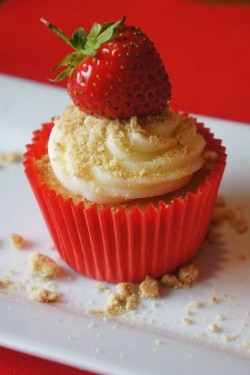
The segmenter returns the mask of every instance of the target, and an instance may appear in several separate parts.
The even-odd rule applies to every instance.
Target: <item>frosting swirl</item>
[[[52,168],[57,178],[63,186],[73,193],[82,195],[87,200],[98,203],[119,203],[123,201],[160,195],[176,190],[188,183],[193,173],[202,167],[203,163],[202,155],[205,144],[203,137],[198,133],[193,119],[173,112],[167,109],[160,115],[146,117],[142,119],[134,117],[128,120],[114,120],[102,119],[87,115],[74,106],[68,106],[60,118],[55,119],[55,123],[51,133],[48,145],[48,152]]]

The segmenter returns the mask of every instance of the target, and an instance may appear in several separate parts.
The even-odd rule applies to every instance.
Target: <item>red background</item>
[[[4,0],[0,6],[1,23],[0,28],[0,72],[3,72],[44,82],[48,82],[47,78],[51,76],[50,69],[60,61],[69,51],[68,46],[43,25],[39,20],[41,16],[63,29],[69,36],[77,26],[84,26],[88,31],[94,21],[102,22],[120,19],[124,13],[127,17],[127,23],[139,26],[152,38],[163,59],[172,82],[173,90],[173,96],[172,105],[176,108],[191,112],[246,122],[250,122],[249,98],[250,92],[250,3],[246,1],[242,3],[222,1],[160,0],[129,0],[119,1],[97,0],[93,1],[81,0],[64,1],[60,0]],[[66,81],[61,84],[66,85]]]
[[[128,24],[138,26],[151,37],[160,53],[170,76],[173,88],[172,107],[185,111],[244,122],[250,122],[250,2],[246,1],[150,0],[127,0],[119,1],[97,0],[93,1],[81,0],[45,0],[41,1],[31,0],[0,0],[0,72],[50,84],[47,78],[52,76],[50,71],[69,51],[68,47],[38,20],[43,17],[56,25],[69,35],[79,26],[84,26],[88,31],[95,20],[100,23],[112,20],[117,20],[126,15]],[[0,348],[0,373],[5,375],[16,374],[60,374],[76,375],[85,372],[2,348]],[[66,86],[66,81],[59,84]]]

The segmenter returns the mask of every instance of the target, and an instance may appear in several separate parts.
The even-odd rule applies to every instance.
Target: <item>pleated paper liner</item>
[[[42,129],[34,132],[32,144],[27,145],[27,150],[24,156],[25,172],[38,202],[53,241],[62,259],[77,272],[88,277],[109,282],[120,282],[124,281],[139,282],[145,279],[147,275],[157,278],[166,273],[170,272],[191,261],[198,251],[206,234],[217,193],[223,174],[226,162],[225,148],[221,145],[221,141],[215,139],[208,129],[201,124],[197,122],[198,131],[203,134],[207,142],[206,149],[216,151],[219,156],[215,163],[214,167],[196,193],[187,193],[185,199],[174,198],[170,205],[160,201],[157,208],[150,203],[144,212],[136,205],[129,213],[124,207],[120,207],[115,213],[109,205],[100,211],[95,203],[89,208],[85,208],[82,202],[75,206],[72,199],[65,200],[53,190],[40,182],[35,162],[47,153],[47,144],[53,123],[48,123],[43,125]]]

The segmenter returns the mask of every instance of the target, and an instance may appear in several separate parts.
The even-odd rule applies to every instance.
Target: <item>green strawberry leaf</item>
[[[95,36],[99,35],[100,32],[102,28],[102,25],[98,23],[94,23],[90,31],[89,36],[92,37],[97,37]]]
[[[86,45],[86,49],[89,50],[94,50],[98,49],[99,45],[97,39],[97,37],[95,36],[88,35]]]
[[[71,43],[76,50],[83,49],[85,48],[86,40],[87,38],[85,30],[81,27],[74,31],[74,32],[71,39],[70,40]]]
[[[119,22],[112,23],[108,25],[107,26],[103,32],[97,36],[97,39],[99,46],[104,43],[108,41],[117,33],[117,29],[125,22],[125,17],[123,17],[122,20],[118,21]]]
[[[114,34],[115,24],[112,24],[112,25],[108,27],[99,35],[98,34],[97,40],[99,45],[103,44],[104,43],[112,38]]]
[[[54,79],[48,79],[53,82],[57,82],[62,80],[71,73],[72,69],[70,66],[69,68],[68,68],[63,71]]]
[[[58,65],[53,68],[52,71],[54,71],[63,66],[71,67],[71,69],[75,67],[81,60],[82,62],[83,57],[83,53],[78,51],[76,52],[74,52],[68,55],[62,60],[61,61]]]
[[[80,51],[85,57],[91,56],[95,56],[97,53],[97,51],[93,50],[89,50],[85,49]]]
[[[98,23],[94,23],[92,27],[88,36],[87,35],[86,49],[90,50],[94,50],[98,48],[97,37],[101,31],[102,29],[102,25]]]
[[[65,58],[64,58],[61,60],[59,64],[52,68],[52,71],[54,71],[63,66],[69,66],[72,60],[72,54],[67,55]]]
[[[94,24],[91,30],[89,35],[87,36],[86,49],[91,50],[98,50],[99,47],[104,43],[110,40],[117,33],[117,29],[125,22],[125,17],[124,17],[119,21],[115,23],[113,22],[109,22],[102,25],[98,24]]]
[[[101,31],[99,32],[102,32],[115,23],[113,22],[106,22],[108,23],[104,23],[101,28]]]

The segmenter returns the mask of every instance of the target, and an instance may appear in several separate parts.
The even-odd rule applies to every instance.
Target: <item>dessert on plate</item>
[[[62,114],[35,131],[31,144],[27,145],[24,164],[26,174],[39,204],[54,243],[62,259],[78,272],[89,277],[110,282],[132,281],[140,282],[147,276],[157,278],[190,262],[198,251],[205,237],[215,199],[223,174],[226,162],[225,149],[209,130],[190,116],[174,112],[169,106],[171,95],[171,83],[160,56],[152,42],[138,27],[126,25],[125,18],[119,21],[93,25],[88,36],[83,28],[77,29],[70,38],[53,25],[42,19],[43,23],[75,50],[63,59],[53,70],[61,70],[55,81],[68,77],[68,92],[73,102]]]

